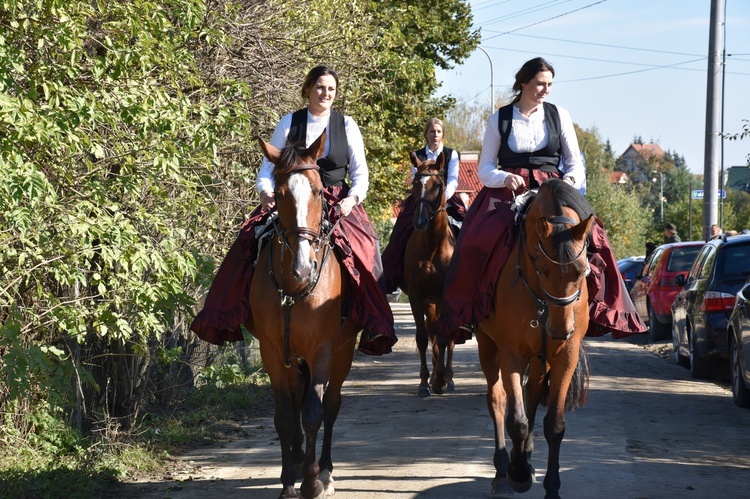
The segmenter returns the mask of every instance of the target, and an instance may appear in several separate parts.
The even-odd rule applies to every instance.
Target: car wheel
[[[679,366],[687,368],[690,366],[690,362],[689,358],[684,356],[680,355],[679,350],[678,334],[675,322],[673,320],[672,327],[672,334],[673,352],[673,356],[675,361]]]
[[[690,340],[689,350],[690,352],[690,373],[692,378],[697,379],[710,379],[711,364],[710,360],[703,357],[698,353],[694,347],[696,343],[695,336],[691,327],[689,334]]]
[[[733,334],[729,337],[730,345],[730,367],[732,390],[734,403],[739,407],[747,408],[750,407],[750,390],[745,385],[741,369],[739,348]]]
[[[647,306],[648,310],[649,320],[649,337],[652,342],[668,339],[670,331],[669,326],[666,325],[660,322],[657,317],[650,304],[650,302]]]

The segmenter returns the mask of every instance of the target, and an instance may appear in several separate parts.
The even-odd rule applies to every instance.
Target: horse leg
[[[302,364],[303,371],[310,381],[302,406],[301,420],[306,439],[306,455],[303,467],[303,479],[300,490],[302,497],[308,499],[316,499],[325,497],[325,491],[322,483],[318,478],[320,470],[316,454],[317,435],[323,420],[324,409],[323,404],[323,396],[330,373],[330,353],[326,355],[319,355],[314,359]]]
[[[421,299],[410,295],[410,303],[416,327],[416,339],[420,360],[420,383],[417,394],[420,397],[426,397],[430,395],[430,390],[428,382],[430,374],[427,364],[426,357],[426,352],[428,344],[428,335],[425,322],[423,307]]]
[[[444,394],[446,383],[445,355],[446,355],[447,340],[441,338],[439,339],[435,333],[438,315],[436,304],[432,303],[426,306],[426,323],[429,340],[432,345],[432,360],[433,372],[430,379],[430,383],[433,393],[440,394]]]
[[[447,385],[448,392],[452,392],[455,391],[455,387],[453,379],[453,369],[452,367],[453,353],[455,345],[455,340],[449,340],[446,346],[445,376],[445,380]]]
[[[295,488],[296,475],[293,448],[294,435],[299,429],[300,420],[299,407],[294,397],[294,393],[301,392],[302,387],[296,372],[284,372],[279,369],[269,369],[269,377],[272,381],[275,403],[274,423],[276,431],[279,437],[282,457],[282,465],[281,478],[282,488],[281,499],[298,498]]]
[[[533,481],[532,469],[527,459],[526,446],[529,430],[529,423],[525,412],[523,395],[522,378],[525,366],[509,348],[505,348],[500,352],[501,358],[501,374],[506,393],[508,408],[506,419],[506,427],[513,444],[510,455],[510,462],[507,473],[509,483],[515,492],[526,492],[531,488]]]
[[[335,494],[334,481],[332,476],[333,466],[331,454],[332,442],[332,431],[341,406],[341,389],[344,382],[349,373],[353,360],[355,336],[352,336],[352,340],[341,347],[333,356],[333,363],[330,380],[323,399],[323,420],[324,430],[323,441],[319,463],[320,470],[318,478],[323,484],[327,496]]]
[[[545,379],[543,367],[540,361],[536,358],[532,358],[530,364],[528,377],[525,386],[525,408],[528,421],[528,435],[526,439],[525,446],[527,459],[531,468],[532,480],[535,476],[535,469],[531,463],[531,459],[534,448],[534,433],[536,413],[545,391]]]
[[[495,441],[495,449],[493,459],[496,472],[491,485],[491,494],[509,494],[513,493],[506,479],[509,462],[509,457],[505,445],[505,431],[504,422],[506,407],[505,391],[500,378],[499,352],[493,340],[480,327],[477,331],[476,338],[478,345],[478,352],[480,363],[487,385],[486,400],[489,413],[493,422]]]
[[[569,341],[554,359],[554,363],[550,368],[550,378],[548,410],[544,420],[544,433],[549,449],[547,471],[543,483],[546,492],[545,499],[560,499],[559,491],[561,483],[559,473],[559,454],[565,431],[565,419],[564,415],[565,403],[571,381],[577,364],[580,344]]]

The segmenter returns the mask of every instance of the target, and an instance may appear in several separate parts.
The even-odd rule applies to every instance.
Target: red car
[[[664,244],[656,248],[644,264],[641,274],[631,290],[630,295],[636,309],[643,321],[649,325],[649,334],[652,341],[664,340],[670,338],[672,318],[671,306],[677,294],[682,287],[675,283],[676,276],[681,274],[686,277],[700,249],[705,245],[702,241],[685,242]]]

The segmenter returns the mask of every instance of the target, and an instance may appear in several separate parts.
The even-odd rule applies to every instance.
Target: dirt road
[[[726,385],[690,379],[688,371],[642,347],[646,334],[633,340],[591,339],[587,342],[592,373],[588,406],[567,415],[567,429],[561,452],[561,496],[568,498],[696,498],[745,498],[750,494],[750,411],[734,407]],[[333,456],[337,498],[345,499],[420,499],[489,498],[492,476],[493,433],[485,403],[485,385],[479,369],[474,340],[455,349],[455,393],[421,399],[415,396],[418,380],[418,366],[412,321],[407,304],[393,304],[400,340],[393,353],[381,358],[357,356],[344,390],[344,404],[334,430]],[[279,493],[280,453],[271,414],[245,425],[248,437],[217,447],[207,447],[182,457],[187,471],[169,480],[124,485],[122,497],[191,499],[196,498],[235,498],[276,499]],[[535,499],[545,497],[541,482],[546,466],[547,446],[542,434],[540,413],[534,458],[538,481],[529,492],[513,497]]]

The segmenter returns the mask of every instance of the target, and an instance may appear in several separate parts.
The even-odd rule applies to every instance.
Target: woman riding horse
[[[324,153],[317,161],[324,186],[324,194],[332,219],[342,218],[333,235],[333,242],[352,281],[352,299],[345,314],[364,328],[360,339],[359,351],[372,355],[388,354],[397,340],[394,329],[394,319],[383,289],[381,260],[376,233],[361,203],[367,195],[369,176],[361,133],[354,119],[331,109],[339,83],[338,75],[331,67],[317,66],[308,73],[301,90],[302,97],[310,102],[308,107],[282,117],[273,134],[270,144],[279,149],[292,142],[308,146],[326,130],[327,136]],[[258,174],[257,185],[261,202],[241,228],[237,239],[228,252],[207,295],[203,309],[192,322],[191,328],[200,338],[215,344],[243,340],[241,325],[252,321],[253,312],[248,301],[248,294],[253,277],[258,250],[258,231],[266,225],[275,209],[273,164],[265,158]],[[351,188],[346,182],[347,173],[351,182]]]
[[[464,221],[447,277],[443,299],[439,334],[450,335],[459,343],[471,337],[458,325],[470,323],[476,324],[486,319],[492,309],[496,282],[510,251],[514,234],[513,227],[514,213],[510,208],[516,194],[537,187],[547,178],[561,178],[579,189],[585,178],[585,171],[571,117],[566,110],[546,102],[554,75],[554,68],[542,58],[535,58],[525,63],[517,73],[513,89],[516,95],[512,103],[499,109],[490,117],[485,133],[479,163],[478,175],[484,186],[475,199]],[[599,336],[610,332],[616,338],[647,331],[623,285],[612,250],[601,222],[597,219],[589,238],[588,248],[591,271],[587,278],[589,294],[590,320],[588,335]],[[562,163],[562,175],[557,167]]]
[[[445,197],[447,201],[447,213],[453,219],[453,223],[462,221],[468,208],[460,196],[456,194],[460,169],[460,157],[458,152],[443,145],[444,133],[444,124],[439,118],[431,118],[426,123],[423,134],[426,141],[426,146],[413,152],[419,161],[436,160],[441,153],[444,155],[446,166],[443,171],[445,176]],[[400,205],[400,210],[382,257],[386,292],[391,294],[404,285],[404,258],[407,242],[414,229],[413,222],[415,200],[411,191],[409,195]],[[412,165],[411,171],[413,180],[417,171],[416,166]]]

